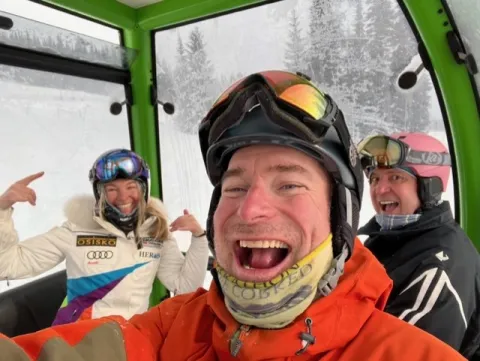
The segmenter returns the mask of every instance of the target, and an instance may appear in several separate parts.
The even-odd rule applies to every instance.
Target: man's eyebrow
[[[240,167],[237,167],[229,169],[223,174],[221,181],[222,184],[226,179],[234,177],[238,177],[245,173],[245,169]]]
[[[306,169],[300,165],[296,164],[278,164],[276,165],[271,166],[268,168],[268,172],[293,173],[310,174],[310,172]]]
[[[393,168],[386,168],[383,170],[385,170],[384,174],[388,174],[401,173],[405,173],[405,172],[399,169]],[[376,171],[375,169],[372,173],[372,175],[375,171],[376,172],[376,173],[374,173],[378,175],[379,172],[377,172]]]
[[[298,173],[302,174],[311,175],[311,173],[305,168],[300,165],[296,164],[277,164],[271,166],[267,168],[267,172],[290,173]],[[240,167],[236,167],[227,170],[222,177],[222,183],[229,178],[242,176],[245,172],[245,169]]]

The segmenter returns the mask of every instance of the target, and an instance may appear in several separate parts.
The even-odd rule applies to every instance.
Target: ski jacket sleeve
[[[120,317],[106,317],[98,319],[79,322],[45,329],[38,332],[15,337],[10,339],[0,334],[0,346],[1,354],[0,359],[12,361],[42,361],[65,360],[88,361],[156,361],[156,356],[153,350],[151,343],[134,325],[130,324]]]
[[[32,277],[42,273],[52,268],[62,262],[65,258],[66,246],[72,236],[71,231],[64,227],[56,227],[45,233],[19,242],[18,234],[14,227],[14,223],[12,218],[13,210],[12,208],[8,210],[0,210],[0,279],[16,279]]]
[[[392,295],[389,301],[385,311],[409,323],[418,327],[435,336],[457,350],[461,347],[470,318],[474,311],[475,305],[475,290],[470,287],[471,282],[465,282],[465,277],[469,277],[462,267],[448,267],[448,257],[445,252],[441,251],[420,264],[407,280],[398,295]]]
[[[181,308],[186,301],[193,300],[204,291],[190,295],[184,295],[172,298],[142,314],[137,314],[127,321],[119,316],[110,316],[47,328],[37,332],[10,338],[0,334],[0,360],[17,361],[56,361],[60,360],[91,361],[160,361],[160,354],[166,337]],[[177,344],[182,346],[182,340]]]
[[[175,239],[170,239],[163,242],[161,257],[157,276],[164,285],[168,289],[175,294],[180,294],[192,292],[203,285],[204,279],[206,274],[209,254],[208,244],[206,236],[196,237],[192,236],[191,243],[185,257],[181,252]]]

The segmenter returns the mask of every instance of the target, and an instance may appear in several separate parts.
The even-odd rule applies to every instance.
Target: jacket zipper
[[[245,338],[248,334],[251,328],[251,326],[245,325],[240,325],[240,326],[235,332],[231,340],[230,341],[230,354],[235,357],[237,356],[243,344]]]

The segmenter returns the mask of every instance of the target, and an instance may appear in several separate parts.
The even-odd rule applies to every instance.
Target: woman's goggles
[[[114,153],[100,159],[94,166],[91,171],[91,177],[101,182],[108,182],[122,177],[132,179],[144,176],[147,180],[149,171],[145,163],[141,158],[130,152],[129,153],[123,152],[117,152],[119,153]]]

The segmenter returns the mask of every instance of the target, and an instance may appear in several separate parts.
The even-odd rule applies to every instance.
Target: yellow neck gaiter
[[[318,246],[315,250],[271,281],[259,283],[241,281],[227,274],[223,268],[216,266],[221,287],[225,297],[226,306],[235,319],[240,323],[257,327],[274,329],[284,327],[290,323],[299,315],[304,312],[315,298],[319,281],[331,267],[333,258],[332,235],[330,234],[327,239]]]

